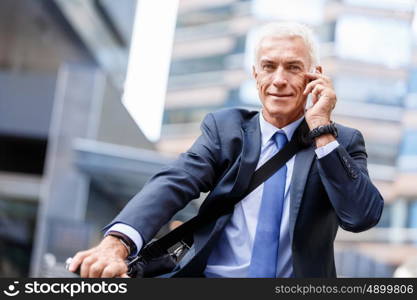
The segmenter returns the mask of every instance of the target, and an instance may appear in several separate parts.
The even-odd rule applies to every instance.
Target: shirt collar
[[[299,124],[303,121],[304,117],[304,116],[301,117],[295,121],[282,128],[278,128],[266,121],[263,116],[262,112],[261,110],[259,119],[262,141],[262,146],[264,146],[272,137],[276,132],[284,132],[287,138],[289,142],[290,141],[295,131]]]

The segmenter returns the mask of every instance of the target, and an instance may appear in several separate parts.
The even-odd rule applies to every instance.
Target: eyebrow
[[[275,64],[277,63],[273,61],[268,59],[261,59],[260,61],[261,65],[263,63],[268,63]]]
[[[283,62],[288,65],[293,65],[295,64],[304,66],[304,62],[301,60],[295,59],[291,59],[288,61]],[[276,64],[276,62],[272,60],[268,59],[261,59],[260,61],[260,65],[261,64],[265,63]]]
[[[284,63],[291,65],[292,65],[296,64],[304,66],[304,62],[300,60],[291,60]]]

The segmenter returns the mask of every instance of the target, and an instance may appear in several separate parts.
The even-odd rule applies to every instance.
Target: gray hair
[[[300,37],[304,42],[308,48],[309,56],[311,64],[311,69],[319,64],[319,58],[318,45],[317,41],[314,36],[313,31],[307,26],[303,24],[294,22],[272,22],[274,23],[269,23],[260,28],[257,32],[255,40],[254,48],[255,54],[254,58],[255,60],[255,67],[257,64],[258,56],[261,44],[264,39],[271,36],[276,37]]]

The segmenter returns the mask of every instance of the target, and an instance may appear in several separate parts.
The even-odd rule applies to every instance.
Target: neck
[[[288,117],[279,118],[277,117],[272,117],[270,116],[262,110],[262,114],[265,120],[266,121],[276,127],[281,129],[295,121],[302,117],[304,115],[304,111],[302,111],[294,116]]]

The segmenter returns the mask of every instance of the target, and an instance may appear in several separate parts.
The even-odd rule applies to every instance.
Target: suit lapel
[[[253,174],[256,168],[259,158],[261,147],[261,135],[259,121],[259,113],[258,113],[242,126],[242,151],[241,151],[239,167],[235,182],[230,193],[231,195],[239,197],[243,195],[249,184],[251,177],[249,175]]]
[[[233,197],[242,197],[248,186],[251,178],[250,175],[254,173],[259,159],[261,144],[261,136],[259,122],[259,113],[258,113],[242,126],[242,150],[240,155],[237,174],[233,185],[229,193]],[[199,239],[195,239],[195,246],[196,252],[200,251],[213,236],[218,232],[222,230],[232,215],[231,213],[218,219],[206,233],[199,235]]]
[[[296,220],[298,215],[299,210],[306,183],[308,176],[315,154],[314,148],[310,146],[310,147],[303,149],[296,154],[295,159],[290,189],[290,208],[289,227],[291,243],[292,243]]]

